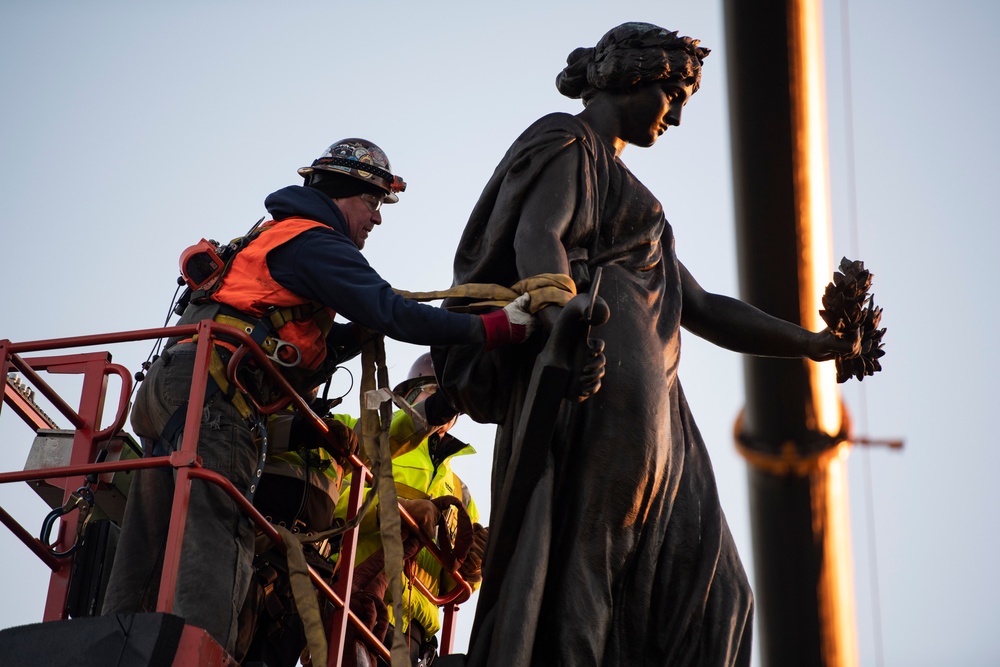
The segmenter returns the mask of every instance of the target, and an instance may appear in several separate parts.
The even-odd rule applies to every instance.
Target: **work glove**
[[[488,540],[489,529],[476,522],[473,526],[473,543],[465,560],[459,568],[459,572],[465,581],[471,584],[476,584],[482,582],[482,564]]]
[[[344,423],[336,419],[330,418],[324,418],[324,421],[328,427],[331,439],[338,443],[343,452],[330,452],[336,456],[343,453],[351,454],[356,453],[359,449],[359,442],[357,433]],[[329,451],[331,449],[329,441],[323,441],[323,447]]]
[[[357,452],[359,446],[357,434],[344,423],[331,417],[322,418],[330,431],[330,439],[326,438],[312,426],[309,419],[297,413],[292,422],[290,433],[290,444],[293,449],[303,449],[308,450],[322,448],[337,458]]]
[[[453,407],[441,391],[437,391],[424,400],[418,403],[414,406],[426,419],[429,425],[434,426],[450,425],[460,413],[458,410]]]
[[[434,503],[429,500],[417,499],[399,499],[400,505],[414,520],[424,534],[424,537],[433,540],[435,536],[437,526],[441,512]],[[407,525],[404,521],[403,525],[405,529]]]
[[[480,316],[483,322],[486,333],[485,349],[490,350],[509,344],[516,344],[524,342],[534,330],[535,324],[534,316],[530,313],[530,295],[526,292],[500,310]]]

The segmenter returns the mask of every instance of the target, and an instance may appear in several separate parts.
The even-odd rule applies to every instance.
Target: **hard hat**
[[[436,384],[436,378],[432,360],[431,354],[428,352],[421,355],[416,359],[411,367],[407,377],[409,380],[425,378]]]
[[[421,355],[416,359],[411,367],[406,380],[397,385],[393,391],[399,396],[405,397],[414,389],[437,384],[437,380],[435,375],[430,353],[429,352]]]
[[[406,185],[402,178],[391,173],[391,166],[384,152],[376,145],[366,140],[358,138],[347,138],[333,144],[309,166],[298,169],[298,173],[305,178],[316,171],[339,173],[370,183],[385,191],[384,203],[395,203],[399,201],[396,193],[405,191]]]

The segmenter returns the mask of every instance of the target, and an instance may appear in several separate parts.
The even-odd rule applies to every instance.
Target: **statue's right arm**
[[[577,196],[579,158],[577,150],[568,147],[542,170],[533,188],[524,200],[514,242],[518,274],[521,279],[544,273],[570,274],[570,264],[563,241],[572,219]],[[538,314],[548,330],[552,328],[560,309],[556,307],[548,307]]]
[[[706,292],[683,265],[679,263],[682,291],[682,327],[717,345],[744,354],[773,357],[804,357],[817,361],[829,360],[840,354],[855,355],[860,352],[860,335],[856,331],[851,337],[839,338],[828,330],[812,332],[798,325],[770,315],[742,301],[727,296]]]

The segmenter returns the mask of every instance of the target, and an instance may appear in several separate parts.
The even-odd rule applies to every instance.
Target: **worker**
[[[330,450],[329,442],[308,424],[306,420],[290,408],[268,417],[267,424],[269,453],[259,486],[253,500],[255,508],[272,524],[285,527],[292,533],[314,534],[327,532],[336,524],[335,509],[339,498],[344,469],[340,452]],[[274,667],[293,667],[300,659],[306,638],[289,575],[286,558],[280,549],[264,539],[262,531],[258,530],[255,544],[257,549],[253,563],[254,571],[239,619],[238,632],[233,658],[241,664],[264,664]],[[334,570],[330,557],[340,550],[340,535],[318,540],[310,538],[301,545],[305,561],[324,579],[331,582]],[[349,424],[356,420],[338,415],[324,415],[323,420],[340,445],[341,451],[357,451],[359,437]],[[313,396],[310,404],[321,415],[330,403]]]
[[[299,169],[305,185],[284,187],[268,196],[264,203],[272,219],[260,226],[232,258],[216,281],[195,291],[179,322],[193,323],[208,319],[245,327],[269,349],[276,367],[303,395],[326,379],[337,360],[331,350],[357,349],[369,331],[419,345],[469,344],[493,348],[526,340],[533,328],[526,295],[502,308],[483,315],[456,313],[402,299],[360,254],[371,231],[382,222],[382,205],[396,203],[406,183],[392,171],[384,151],[369,141],[353,138],[337,141],[309,166]],[[206,630],[229,653],[234,649],[237,619],[251,576],[254,531],[233,500],[209,481],[193,480],[173,600],[173,613]],[[137,470],[131,488],[103,612],[124,614],[155,609],[174,489],[174,473],[169,467]],[[238,490],[249,492],[260,459],[252,424],[260,424],[252,399],[214,372],[203,406],[191,406],[203,414],[197,450],[204,468],[223,474]],[[138,391],[131,419],[147,457],[168,454],[180,446],[195,362],[196,342],[189,338],[169,341],[164,352],[154,361]],[[224,369],[236,346],[219,338],[213,347],[213,364]],[[241,386],[266,396],[270,391],[251,362],[243,365],[251,376]],[[350,322],[333,324],[336,313]]]
[[[357,433],[341,421],[331,416],[322,417],[331,436],[340,445],[336,449],[304,418],[290,407],[267,418],[268,453],[262,476],[253,500],[255,507],[272,523],[283,526],[294,532],[317,532],[329,530],[335,521],[335,507],[339,499],[343,474],[343,452],[358,451],[359,441]],[[318,414],[324,414],[327,402],[312,396],[309,403]]]
[[[437,391],[437,383],[429,353],[424,353],[414,362],[406,380],[395,388],[394,392],[413,406],[419,414],[427,419],[429,427],[421,431],[406,412],[398,411],[394,414],[390,430],[393,475],[401,505],[425,530],[437,524],[438,509],[429,501],[447,496],[458,498],[473,523],[473,546],[459,570],[463,578],[477,588],[481,578],[481,565],[489,530],[478,524],[479,513],[467,487],[451,468],[452,458],[474,453],[474,448],[447,434],[457,421],[458,413]],[[453,584],[439,562],[425,549],[420,549],[405,565],[402,598],[403,617],[401,628],[408,637],[412,665],[429,665],[436,654],[437,642],[436,635],[441,627],[440,609],[414,585],[413,580],[418,579],[435,595],[449,591]],[[381,535],[377,525],[377,509],[372,507],[361,522],[356,554],[356,572],[364,568],[366,561],[382,549]],[[342,494],[337,507],[337,516],[345,518],[350,491],[349,478],[345,477]],[[452,538],[457,527],[457,516],[446,509],[445,516]],[[396,623],[389,605],[389,623]],[[386,633],[386,642],[391,642],[392,630]]]
[[[401,504],[429,533],[438,522],[440,511],[429,499],[455,496],[472,523],[480,517],[468,489],[451,469],[451,458],[475,452],[472,447],[447,434],[459,415],[436,390],[436,381],[428,352],[415,361],[406,380],[393,390],[432,425],[420,431],[405,411],[395,412],[390,428],[394,475]],[[296,428],[298,421],[290,412],[270,418],[268,432],[280,462],[267,468],[254,504],[272,520],[304,532],[324,532],[333,521],[324,510],[334,483],[343,489],[335,514],[345,520],[350,489],[350,474],[341,482],[339,465],[317,444],[317,437],[308,429]],[[276,554],[266,554],[255,561],[256,574],[244,609],[236,657],[277,667],[295,665],[305,644],[305,634],[293,600],[291,588],[275,571],[283,566]],[[383,632],[390,619],[383,599],[387,586],[381,562],[374,564],[368,559],[382,548],[376,501],[361,523],[356,563],[366,565],[355,574],[356,591],[364,601],[356,612],[363,618],[372,609],[381,622]],[[436,634],[441,627],[439,610],[408,578],[404,583],[404,631],[408,636],[414,666],[436,654]],[[417,535],[404,529],[403,536],[407,570],[434,594],[452,588],[439,562],[422,548]],[[476,586],[481,579],[481,563],[488,531],[476,523],[473,528],[473,545],[460,570],[465,579]],[[358,419],[345,413],[323,417],[333,433],[351,442]],[[446,515],[452,539],[457,528],[457,510]],[[310,558],[315,555],[310,546],[304,555],[320,574],[328,570]],[[303,486],[308,461],[311,485]]]

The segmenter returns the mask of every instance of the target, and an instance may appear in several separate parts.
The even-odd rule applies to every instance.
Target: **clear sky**
[[[241,234],[264,213],[263,197],[298,180],[294,169],[310,163],[331,141],[363,135],[382,146],[409,187],[369,240],[365,255],[394,286],[414,291],[450,286],[452,254],[471,207],[506,148],[525,127],[546,112],[579,110],[581,103],[561,97],[552,83],[573,47],[593,45],[607,29],[630,19],[652,22],[700,39],[714,51],[705,64],[702,88],[686,108],[683,126],[670,131],[651,149],[627,148],[622,158],[661,200],[675,231],[678,255],[707,290],[737,295],[723,24],[718,2],[380,2],[71,2],[0,2],[0,200],[3,204],[0,271],[0,338],[21,341],[154,327],[162,324],[174,289],[178,254],[202,237],[226,240]],[[869,0],[850,3],[850,48],[858,235],[852,231],[845,107],[842,0],[825,4],[834,255],[862,258],[875,275],[874,290],[888,329],[883,374],[844,387],[844,398],[861,436],[906,438],[905,451],[855,450],[850,457],[850,499],[860,658],[863,665],[993,665],[1000,662],[1000,575],[996,567],[999,441],[992,423],[999,369],[994,268],[999,238],[994,211],[1000,142],[995,121],[998,5],[981,1]],[[687,334],[680,373],[689,401],[712,454],[724,506],[746,566],[753,570],[744,461],[734,451],[731,426],[744,400],[740,358]],[[0,628],[41,620],[47,572],[6,530],[0,537],[3,589]],[[492,429],[464,422],[454,432],[481,452],[455,464],[485,511],[488,507]],[[7,409],[0,419],[0,470],[23,467],[31,432]],[[48,510],[24,484],[0,488],[0,503],[34,533]],[[420,349],[395,343],[388,347],[391,379],[401,380]],[[149,348],[137,344],[114,350],[115,360],[134,369]],[[459,645],[464,646],[473,607],[464,606]]]

